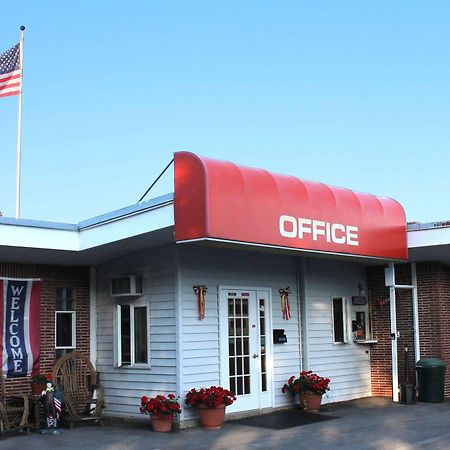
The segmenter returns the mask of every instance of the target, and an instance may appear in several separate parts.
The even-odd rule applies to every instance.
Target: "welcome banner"
[[[41,282],[37,280],[23,279],[8,279],[0,278],[0,329],[3,333],[1,344],[1,363],[3,375],[8,378],[24,377],[39,370],[40,348],[39,336],[40,314],[40,298]]]

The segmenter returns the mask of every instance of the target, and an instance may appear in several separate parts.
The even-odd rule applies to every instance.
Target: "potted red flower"
[[[45,390],[47,386],[47,382],[51,382],[52,380],[52,376],[49,372],[49,374],[34,373],[36,374],[32,374],[30,381],[31,390],[33,395],[41,395],[41,393]]]
[[[195,388],[191,389],[186,395],[185,403],[190,406],[197,407],[199,411],[200,421],[201,425],[207,428],[221,428],[223,425],[225,414],[225,408],[233,403],[236,399],[235,395],[230,392],[230,391],[219,386],[212,386],[208,388],[202,388],[198,390]]]
[[[141,396],[141,403],[140,410],[141,414],[148,414],[150,415],[153,431],[164,432],[171,432],[174,416],[181,413],[181,407],[176,396],[173,394],[168,394],[167,396],[161,395],[149,398],[145,396]]]
[[[329,389],[330,378],[321,377],[311,371],[302,371],[298,378],[291,376],[288,381],[288,383],[283,386],[282,391],[284,393],[289,392],[298,395],[300,400],[300,405],[305,409],[312,411],[318,411],[320,407],[323,394],[325,394]]]

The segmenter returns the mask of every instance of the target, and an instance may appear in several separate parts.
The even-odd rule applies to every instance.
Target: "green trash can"
[[[444,402],[444,391],[446,364],[438,358],[425,358],[420,360],[416,364],[416,369],[418,376],[418,383],[419,401],[433,403]]]

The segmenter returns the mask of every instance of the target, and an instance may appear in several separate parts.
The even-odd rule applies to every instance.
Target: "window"
[[[56,292],[55,331],[55,341],[56,357],[59,357],[68,352],[76,348],[76,321],[75,298],[74,288],[64,288],[57,288]]]
[[[355,311],[356,320],[355,321],[355,339],[358,339],[363,340],[368,338],[368,332],[366,322],[366,312],[364,311]]]
[[[353,338],[354,342],[363,343],[366,341],[372,341],[371,322],[369,312],[369,307],[368,302],[366,297],[359,296],[352,297],[351,307],[349,313],[351,313],[351,321]]]
[[[333,329],[333,343],[347,343],[347,312],[346,301],[345,297],[332,297],[332,307]]]
[[[116,365],[120,366],[148,365],[149,361],[148,354],[148,309],[146,305],[141,305],[124,304],[120,305],[116,305]]]

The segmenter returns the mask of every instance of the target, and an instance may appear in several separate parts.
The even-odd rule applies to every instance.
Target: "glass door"
[[[226,342],[226,362],[222,362],[222,380],[237,397],[238,401],[226,410],[230,412],[253,409],[270,406],[270,401],[268,377],[268,346],[269,338],[267,315],[268,307],[267,294],[254,290],[239,290],[225,290],[221,292],[221,318],[223,325],[226,318],[226,331],[222,327],[222,333],[226,335],[221,338],[222,345]]]

